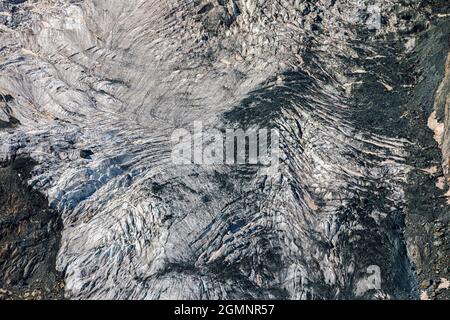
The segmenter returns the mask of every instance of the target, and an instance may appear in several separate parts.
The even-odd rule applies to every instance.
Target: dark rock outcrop
[[[18,158],[10,164],[6,164],[0,167],[0,299],[50,299],[63,297],[63,280],[56,270],[56,255],[59,248],[61,225],[61,220],[59,214],[48,207],[47,200],[38,192],[31,189],[26,182],[35,163],[29,158]]]
[[[17,177],[13,168],[3,169],[2,183],[15,186],[5,191],[6,241],[30,240],[22,251],[10,252],[0,265],[11,284],[20,285],[41,277],[43,270],[52,270],[57,248],[56,268],[64,273],[66,297],[85,299],[237,299],[241,298],[290,299],[389,299],[448,298],[448,234],[449,208],[445,194],[449,184],[440,180],[446,173],[445,158],[448,154],[448,106],[446,102],[449,8],[448,1],[258,0],[144,1],[87,0],[83,1],[42,1],[4,4],[7,15],[0,32],[0,93],[4,98],[0,110],[0,159],[7,161],[27,154],[37,163],[31,174]],[[265,166],[193,165],[179,166],[171,161],[171,135],[176,129],[190,128],[195,120],[203,122],[205,129],[250,128],[274,128],[280,130],[280,165],[277,171]],[[62,220],[61,242],[58,241],[58,215]],[[49,282],[59,282],[55,272]]]

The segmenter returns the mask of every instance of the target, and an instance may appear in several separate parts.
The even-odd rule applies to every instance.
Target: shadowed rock
[[[48,208],[46,199],[36,191],[32,191],[25,183],[34,165],[33,161],[28,158],[19,158],[9,165],[0,168],[0,294],[1,299],[19,298],[24,299],[62,298],[61,278],[56,269],[56,255],[59,247],[61,223],[58,213]]]

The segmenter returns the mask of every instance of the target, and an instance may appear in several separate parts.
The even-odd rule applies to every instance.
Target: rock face
[[[419,283],[433,279],[448,279],[448,232],[449,208],[445,196],[448,183],[439,188],[436,181],[442,174],[442,150],[428,126],[435,104],[435,92],[445,81],[450,9],[447,1],[267,0],[169,0],[105,0],[61,1],[7,1],[1,5],[0,55],[0,160],[5,161],[27,156],[37,162],[27,179],[30,188],[46,198],[53,214],[62,218],[62,230],[55,269],[64,273],[65,297],[75,299],[226,299],[249,298],[312,299],[417,299],[421,295]],[[173,165],[171,135],[177,128],[191,129],[194,121],[201,121],[205,129],[250,128],[277,128],[280,132],[280,165],[277,171],[254,165]],[[441,145],[448,156],[448,104],[444,106],[444,118],[436,111],[436,123],[447,122]],[[44,242],[42,252],[48,252],[57,241]],[[433,297],[448,298],[448,289],[441,289]],[[13,269],[7,260],[0,266],[6,272]]]
[[[59,298],[63,297],[61,289],[61,279],[55,268],[57,249],[58,251],[61,226],[59,214],[47,208],[47,203],[43,196],[37,192],[28,190],[25,182],[28,177],[30,170],[33,166],[33,160],[20,158],[4,168],[0,168],[0,275],[0,288],[17,289],[12,291],[4,289],[0,291],[0,298],[22,298],[26,299]]]
[[[443,79],[436,93],[435,104],[435,114],[439,115],[440,119],[440,122],[438,122],[435,130],[437,135],[437,141],[442,148],[443,160],[442,165],[447,182],[450,182],[450,112],[450,51],[446,57],[445,70],[445,74]],[[448,40],[450,46],[450,34]]]

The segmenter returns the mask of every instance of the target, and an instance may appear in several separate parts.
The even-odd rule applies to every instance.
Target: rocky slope
[[[447,158],[449,153],[448,66],[450,9],[447,1],[221,0],[132,0],[36,1],[3,1],[0,6],[0,161],[9,162],[26,155],[36,163],[26,180],[30,188],[42,196],[39,206],[30,205],[27,218],[37,214],[42,221],[63,219],[60,242],[57,228],[46,234],[38,249],[21,256],[26,262],[47,251],[45,266],[52,266],[51,255],[57,245],[56,269],[63,274],[67,299],[206,299],[257,298],[315,299],[393,299],[448,298],[449,219]],[[275,173],[262,166],[175,166],[171,161],[170,135],[177,128],[191,128],[193,121],[202,121],[206,129],[273,127],[281,131],[281,166]],[[4,212],[18,213],[7,204],[0,213],[0,222],[17,238],[16,225],[22,218],[7,222]],[[15,179],[12,195],[26,201],[29,196]],[[380,270],[381,285],[372,287],[373,266]],[[11,258],[1,261],[0,269],[13,272]],[[0,244],[11,241],[2,236]]]

